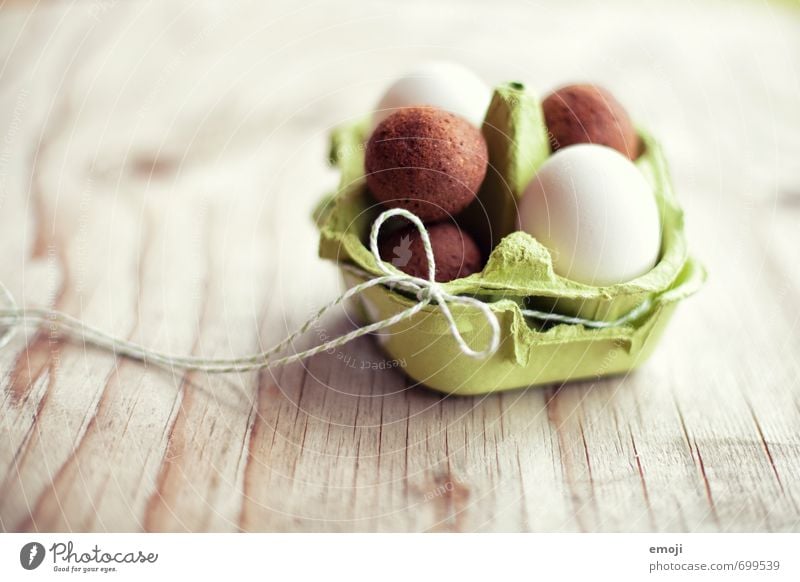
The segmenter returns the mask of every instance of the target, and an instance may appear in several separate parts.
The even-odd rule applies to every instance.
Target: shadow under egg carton
[[[457,219],[460,226],[471,233],[488,254],[488,260],[480,273],[441,284],[446,294],[475,296],[488,304],[501,326],[500,347],[495,354],[479,361],[464,355],[453,337],[446,319],[434,303],[378,336],[381,344],[393,359],[407,362],[404,371],[418,383],[446,393],[479,394],[527,386],[617,374],[632,370],[650,355],[679,301],[694,293],[705,281],[705,269],[689,255],[684,232],[683,213],[672,190],[663,154],[657,142],[644,131],[639,131],[645,148],[635,163],[651,183],[659,207],[662,229],[661,256],[653,269],[630,282],[606,287],[593,287],[565,279],[554,274],[550,252],[527,233],[515,231],[516,204],[532,177],[551,152],[539,100],[518,82],[497,86],[482,129],[489,151],[489,170],[475,201]],[[381,274],[367,243],[370,227],[382,208],[369,196],[364,176],[364,155],[369,125],[366,119],[335,129],[331,142],[331,162],[341,171],[340,190],[322,200],[314,213],[320,232],[320,256],[360,269],[365,275],[343,268],[344,285],[351,287]],[[386,319],[412,306],[417,300],[385,286],[374,286],[359,297],[365,319],[370,322]],[[484,315],[472,307],[455,304],[450,306],[459,330],[468,344],[478,350],[488,343],[491,331]],[[523,310],[533,309],[601,321],[614,321],[643,305],[650,306],[641,315],[617,327],[593,328],[578,324],[546,324],[524,315]]]

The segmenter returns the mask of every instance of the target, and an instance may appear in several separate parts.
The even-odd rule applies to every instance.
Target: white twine
[[[230,373],[272,368],[303,360],[316,354],[334,349],[364,335],[390,327],[417,314],[430,304],[435,304],[446,319],[452,335],[462,353],[470,357],[480,359],[492,356],[499,347],[501,333],[498,318],[488,304],[474,297],[454,295],[446,292],[435,279],[435,259],[427,230],[419,218],[411,212],[401,209],[383,211],[374,222],[370,234],[370,247],[378,267],[385,275],[371,278],[368,273],[354,268],[349,269],[368,280],[349,289],[338,298],[324,306],[297,330],[275,346],[266,351],[237,358],[212,358],[174,355],[148,348],[126,339],[113,335],[60,311],[43,308],[20,308],[6,286],[0,281],[0,293],[9,307],[0,309],[0,323],[7,327],[0,335],[0,349],[6,346],[22,323],[46,323],[49,327],[115,354],[162,366],[211,373]],[[327,342],[294,354],[272,359],[317,323],[327,311],[377,285],[392,285],[414,295],[417,300],[416,304],[390,317],[359,328]],[[381,259],[378,244],[378,236],[382,225],[393,216],[401,216],[412,222],[419,231],[428,263],[428,275],[425,279],[406,274]],[[475,350],[465,342],[449,306],[456,303],[477,309],[485,318],[491,332],[488,345],[482,350]],[[616,327],[636,318],[650,308],[650,301],[646,301],[623,317],[611,322],[598,321],[533,310],[522,310],[523,315],[541,320],[583,325],[595,328]]]
[[[579,324],[588,327],[598,329],[618,327],[636,319],[648,311],[652,306],[652,300],[649,297],[640,304],[616,320],[611,321],[595,320],[530,309],[521,309],[524,316],[544,321],[552,321],[560,323],[573,324]]]

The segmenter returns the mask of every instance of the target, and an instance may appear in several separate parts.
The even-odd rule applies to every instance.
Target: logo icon
[[[20,562],[23,568],[27,570],[33,570],[40,566],[45,557],[45,549],[43,545],[37,542],[29,542],[23,546],[20,552]]]
[[[391,262],[395,267],[403,267],[407,265],[412,257],[411,244],[409,236],[403,236],[400,241],[399,245],[393,248],[394,257]]]

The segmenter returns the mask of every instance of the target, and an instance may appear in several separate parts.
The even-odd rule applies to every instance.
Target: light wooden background
[[[401,372],[358,369],[384,360],[370,337],[281,371],[216,377],[163,372],[29,328],[0,353],[0,528],[4,530],[547,531],[768,531],[800,529],[800,14],[758,1],[603,2],[592,8],[569,2],[301,2],[177,4],[153,2],[16,3],[0,11],[0,277],[24,305],[49,305],[154,347],[182,353],[233,356],[273,344],[340,291],[336,268],[316,258],[316,234],[308,216],[316,199],[336,184],[336,174],[324,165],[329,128],[368,110],[387,81],[414,62],[432,57],[462,60],[492,82],[521,78],[543,92],[570,80],[593,80],[608,85],[663,142],[687,213],[692,246],[711,271],[705,290],[682,306],[653,360],[631,377],[531,389],[480,398],[448,398],[408,386]],[[340,311],[313,330],[307,345],[353,327]]]

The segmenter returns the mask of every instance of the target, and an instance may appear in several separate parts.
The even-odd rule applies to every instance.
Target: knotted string
[[[20,308],[6,286],[0,281],[0,294],[9,307],[0,308],[0,324],[6,328],[0,331],[0,349],[6,346],[22,323],[47,324],[50,328],[115,354],[162,366],[211,373],[230,373],[272,368],[303,360],[317,354],[337,348],[357,338],[392,326],[414,316],[431,304],[435,305],[446,319],[453,338],[464,355],[479,359],[491,356],[499,347],[501,331],[497,316],[488,304],[474,297],[454,295],[446,292],[440,283],[435,281],[435,259],[427,230],[417,215],[402,209],[393,209],[382,212],[372,225],[370,236],[370,249],[383,276],[369,278],[370,274],[354,268],[349,269],[367,280],[347,290],[343,294],[320,309],[298,329],[269,350],[237,358],[213,358],[174,355],[156,350],[108,333],[60,311],[43,308]],[[379,285],[393,286],[414,295],[418,303],[388,318],[364,326],[314,347],[289,355],[276,358],[276,356],[309,330],[330,310],[349,299]],[[380,227],[393,216],[401,216],[412,222],[419,231],[428,264],[428,278],[421,278],[404,273],[382,260],[378,246]],[[483,350],[476,350],[466,342],[459,330],[450,308],[450,304],[459,304],[477,309],[484,317],[491,331],[488,344]],[[647,301],[619,319],[611,322],[598,321],[533,310],[523,310],[524,315],[541,320],[583,325],[596,328],[615,327],[637,318],[649,309],[651,302]]]

